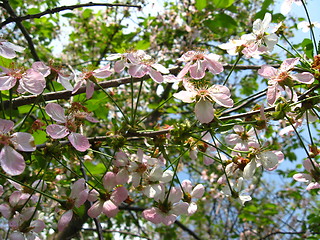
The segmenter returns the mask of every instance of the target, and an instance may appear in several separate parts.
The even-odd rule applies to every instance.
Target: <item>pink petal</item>
[[[34,70],[39,72],[45,77],[49,76],[51,71],[51,68],[44,64],[43,62],[39,61],[38,62],[34,62],[32,65],[32,67]]]
[[[210,72],[214,74],[218,74],[222,72],[224,70],[223,65],[219,62],[218,61],[220,57],[221,56],[219,56],[215,54],[208,54],[204,56],[206,57],[205,58],[207,63],[207,67]]]
[[[4,218],[9,219],[11,216],[11,208],[8,204],[4,203],[6,204],[0,204],[0,212]]]
[[[105,78],[109,77],[112,73],[111,69],[110,71],[110,66],[109,64],[99,69],[93,71],[93,76],[97,77],[98,78]]]
[[[115,191],[112,193],[111,198],[111,199],[117,206],[121,204],[121,202],[122,202],[127,199],[128,195],[128,191],[127,191],[126,187],[122,186],[123,187],[117,187]]]
[[[133,77],[140,78],[144,76],[147,72],[148,70],[146,66],[142,64],[132,64],[129,66],[128,73]]]
[[[191,193],[192,189],[192,184],[190,180],[186,180],[182,181],[181,185],[183,189],[184,192],[187,193]]]
[[[56,81],[62,85],[66,90],[71,91],[73,90],[73,86],[70,83],[70,77],[66,77],[60,74],[59,73]]]
[[[70,142],[76,150],[83,152],[90,148],[90,144],[87,138],[87,137],[84,136],[78,133],[73,132],[72,131],[68,137],[68,138]]]
[[[185,202],[181,202],[176,204],[172,207],[172,210],[171,210],[173,214],[178,215],[187,214],[188,212],[189,204]]]
[[[197,93],[195,92],[186,91],[182,90],[182,91],[173,94],[174,97],[186,103],[189,103],[194,102],[197,95]]]
[[[177,216],[173,214],[169,214],[171,215],[165,215],[162,220],[162,223],[168,226],[172,224],[176,221]]]
[[[163,82],[163,77],[161,73],[157,71],[156,71],[153,69],[149,67],[148,70],[148,72],[150,76],[155,82],[159,83]]]
[[[206,64],[202,61],[204,60],[197,60],[196,63],[195,63],[191,66],[190,67],[190,76],[195,79],[201,79],[205,76]]]
[[[106,190],[110,192],[116,185],[117,183],[116,178],[116,174],[112,172],[108,172],[104,175],[103,180],[103,185]]]
[[[306,190],[316,189],[320,188],[320,184],[316,182],[312,182],[307,186]]]
[[[90,208],[87,213],[88,213],[88,216],[92,217],[90,218],[95,218],[99,216],[101,213],[103,208],[104,202],[98,201],[94,203]]]
[[[4,76],[0,77],[0,90],[8,90],[14,87],[16,84],[17,79],[11,76]]]
[[[163,218],[159,212],[159,210],[157,208],[153,207],[151,209],[147,209],[142,212],[142,214],[143,218],[144,218],[149,221],[153,223],[157,224],[161,223]]]
[[[270,79],[268,78],[274,77],[278,75],[278,70],[272,67],[267,65],[263,65],[258,71],[258,74],[265,78]]]
[[[20,80],[20,87],[21,87],[26,91],[33,94],[41,94],[46,86],[46,81],[43,75],[33,69],[28,69],[21,79]]]
[[[275,85],[269,85],[268,87],[267,94],[267,98],[268,104],[273,105],[280,96],[281,95],[280,91],[278,87],[278,84],[273,84]]]
[[[253,176],[257,167],[256,161],[252,159],[245,167],[243,173],[243,178],[247,179],[251,179]]]
[[[123,60],[118,60],[120,61],[116,61],[114,65],[114,70],[118,73],[122,72],[124,70],[125,66],[125,61]]]
[[[188,215],[192,215],[193,214],[197,211],[197,207],[196,203],[192,202],[189,204],[188,210],[186,211],[188,211]]]
[[[73,212],[72,210],[68,210],[68,211],[64,213],[61,217],[58,222],[58,231],[62,231],[67,227],[73,216]]]
[[[154,64],[152,64],[151,67],[155,69],[155,70],[164,74],[169,74],[170,72],[167,68],[160,64],[156,63]]]
[[[12,148],[12,147],[6,145],[1,149],[0,156],[0,162],[1,166],[6,173],[10,175],[20,175],[24,171],[26,164],[25,166],[25,162],[23,156]]]
[[[28,152],[31,152],[36,150],[36,146],[35,145],[33,136],[31,134],[23,132],[17,132],[12,135],[12,139],[11,140],[17,150]]]
[[[198,120],[202,123],[210,123],[214,118],[214,110],[213,106],[211,102],[207,101],[201,99],[200,101],[196,103],[195,108],[195,113]]]
[[[311,73],[307,72],[302,72],[304,73],[292,74],[291,76],[293,80],[303,83],[308,84],[310,84],[314,82],[314,77]]]
[[[319,168],[319,165],[314,161],[309,159],[305,159],[307,160],[304,160],[303,165],[306,170],[310,173],[315,170],[313,166],[316,166],[314,167]]]
[[[115,217],[116,215],[119,211],[118,207],[112,202],[113,201],[108,200],[103,204],[103,210],[102,210],[105,215],[109,217]]]
[[[193,62],[188,62],[190,63],[187,63],[179,73],[178,72],[177,78],[181,79],[186,75],[189,70],[192,63]]]
[[[95,85],[92,81],[88,80],[87,79],[86,88],[86,98],[89,99],[91,98],[94,92],[94,89]]]
[[[64,126],[55,124],[50,124],[52,125],[47,126],[46,131],[48,135],[54,139],[59,139],[63,138],[69,134],[70,133],[68,129]]]
[[[302,173],[298,173],[293,175],[293,179],[299,182],[309,182],[313,180],[312,176],[308,174]]]
[[[13,232],[9,235],[9,239],[12,240],[25,240],[25,239],[24,235],[20,232]]]
[[[0,132],[1,134],[5,134],[12,130],[14,126],[14,122],[10,120],[0,119]]]
[[[45,108],[46,113],[47,113],[51,118],[59,123],[66,123],[66,117],[64,111],[64,110],[59,104],[53,103],[48,103]]]
[[[46,227],[45,223],[41,220],[35,220],[31,222],[30,227],[32,227],[32,231],[38,233],[39,233]]]
[[[194,198],[198,198],[198,199],[202,197],[204,193],[205,189],[203,185],[201,184],[197,184],[199,185],[195,185],[197,186],[192,190],[191,195]]]
[[[295,65],[299,62],[299,58],[290,58],[285,60],[284,60],[280,67],[280,71],[282,72],[283,71],[287,71],[292,70],[292,67],[293,69]]]

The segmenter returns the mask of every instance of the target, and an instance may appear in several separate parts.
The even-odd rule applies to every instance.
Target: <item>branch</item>
[[[48,9],[42,12],[35,14],[30,14],[23,16],[18,17],[15,15],[13,15],[0,24],[0,28],[1,28],[8,24],[12,22],[19,22],[30,19],[39,18],[43,16],[48,14],[52,14],[67,10],[73,10],[78,8],[87,7],[99,6],[114,7],[130,7],[137,8],[141,11],[141,6],[139,5],[121,4],[113,3],[115,4],[101,3],[96,3],[91,2],[87,3],[74,5],[57,7],[52,9]]]
[[[46,101],[64,99],[66,100],[71,98],[73,96],[85,93],[87,87],[81,87],[78,91],[72,94],[72,92],[67,90],[49,93],[42,94],[43,99]],[[3,107],[7,108],[11,105],[14,109],[20,106],[27,105],[34,103],[39,95],[30,95],[28,96],[23,96],[12,99],[11,103],[7,100],[3,102]],[[131,83],[131,77],[126,77],[100,82],[99,83],[100,86],[105,89],[113,87],[117,87],[124,84]],[[250,70],[260,69],[262,65],[239,65],[235,67],[235,69]],[[169,69],[171,74],[176,75],[182,69],[179,67],[176,67]],[[141,80],[145,80],[150,78],[149,76],[145,76],[141,78],[133,78],[133,83],[138,82]],[[233,65],[228,64],[223,66],[226,69],[230,69]],[[99,90],[99,87],[95,86],[95,90]],[[300,71],[302,69],[295,69],[296,71]],[[273,66],[276,67],[276,65]]]
[[[28,43],[29,48],[34,60],[36,61],[40,61],[40,59],[36,51],[32,40],[29,33],[28,32],[21,22],[21,20],[17,19],[18,20],[13,20],[21,31]],[[16,14],[10,5],[8,0],[3,0],[3,6],[11,16],[14,19],[18,18]]]

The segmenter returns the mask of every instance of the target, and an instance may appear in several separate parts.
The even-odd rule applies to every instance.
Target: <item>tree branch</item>
[[[115,4],[101,3],[95,3],[91,2],[87,3],[74,5],[57,7],[52,9],[48,9],[42,12],[35,14],[30,14],[23,16],[17,17],[19,16],[13,15],[5,20],[4,22],[0,23],[0,28],[1,28],[8,24],[12,22],[19,22],[30,19],[39,18],[43,16],[48,14],[52,14],[67,10],[73,10],[78,8],[87,7],[99,6],[112,7],[127,7],[138,8],[140,11],[142,6],[138,5],[125,4],[121,4],[113,3]]]

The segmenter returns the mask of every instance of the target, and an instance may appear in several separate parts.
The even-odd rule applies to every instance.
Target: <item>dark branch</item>
[[[19,17],[15,15],[13,15],[0,24],[0,28],[1,28],[8,24],[12,22],[19,22],[30,19],[39,18],[43,16],[48,14],[52,14],[67,10],[73,10],[78,8],[87,7],[99,6],[112,7],[131,7],[141,9],[141,6],[137,5],[123,4],[119,4],[113,3],[115,4],[102,3],[98,3],[88,2],[90,3],[81,4],[66,6],[57,7],[52,9],[48,9],[42,12],[35,14],[31,14]]]
[[[36,61],[40,61],[40,59],[35,49],[34,44],[30,35],[26,29],[21,22],[22,21],[16,18],[18,18],[15,12],[12,8],[8,1],[9,0],[3,0],[3,6],[7,11],[13,19],[17,19],[12,22],[16,22],[16,23],[18,27],[21,31],[28,43],[29,48],[34,60]]]

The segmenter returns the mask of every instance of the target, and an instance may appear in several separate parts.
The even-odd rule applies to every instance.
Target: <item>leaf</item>
[[[195,6],[199,12],[200,11],[203,10],[207,5],[207,0],[196,0]]]
[[[227,29],[231,30],[236,28],[237,27],[237,23],[233,18],[226,14],[222,13],[215,15],[215,16],[213,20],[208,20],[204,21],[204,25],[210,29],[213,33],[221,33],[221,32],[223,28],[225,33],[226,32],[225,29]]]
[[[213,0],[214,5],[218,8],[227,8],[233,4],[234,2],[234,0]]]
[[[39,8],[30,8],[29,10],[28,8],[27,14],[36,14],[41,12]]]
[[[69,18],[77,17],[76,16],[74,13],[66,13],[61,15],[64,17]]]
[[[138,42],[137,41],[136,48],[136,49],[143,50],[145,50],[149,48],[150,46],[150,41],[142,40]]]
[[[5,58],[1,56],[0,57],[0,66],[2,66],[6,68],[10,68],[12,61],[12,60]],[[2,71],[1,68],[0,70]]]

